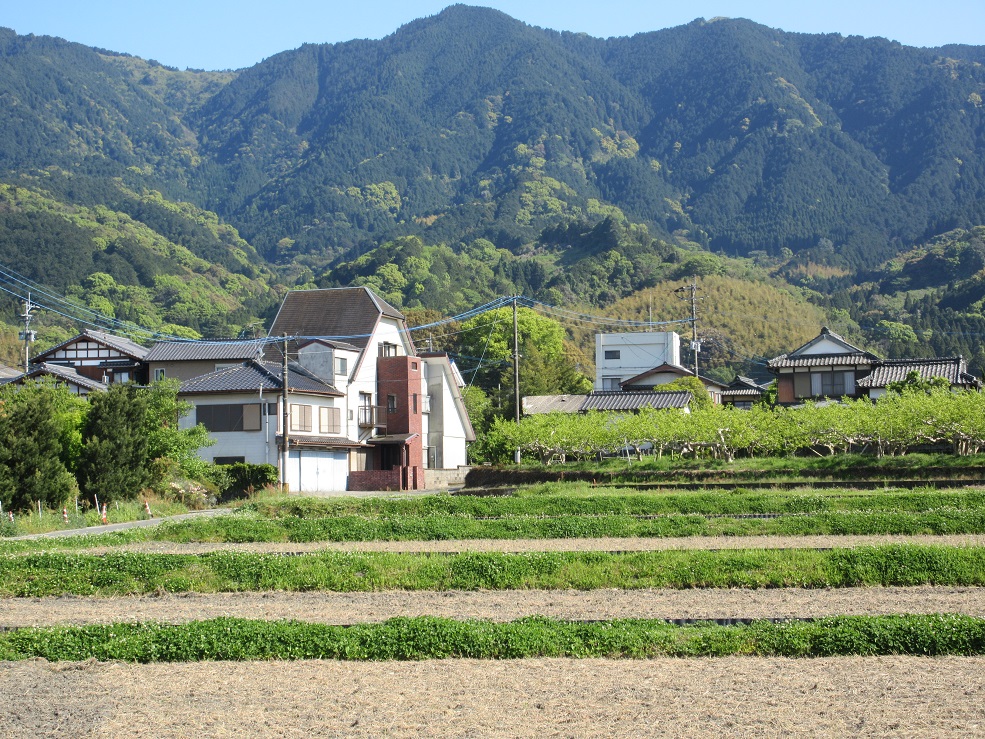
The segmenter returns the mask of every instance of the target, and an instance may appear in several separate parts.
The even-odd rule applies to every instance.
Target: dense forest
[[[718,363],[742,369],[826,323],[888,356],[963,353],[978,373],[985,371],[983,301],[985,297],[985,47],[910,48],[884,39],[787,33],[743,20],[717,19],[624,38],[601,39],[531,27],[494,10],[456,5],[408,24],[382,40],[304,45],[237,72],[180,71],[118,52],[0,29],[0,264],[90,309],[167,335],[224,336],[262,328],[286,288],[368,283],[402,309],[451,315],[503,294],[523,294],[546,303],[596,312],[682,314],[661,302],[679,280],[698,277],[715,293],[702,307]],[[7,322],[16,316],[15,291],[8,282],[0,307]],[[56,316],[46,317],[49,341],[72,328]],[[799,321],[805,326],[792,334],[777,329]],[[768,309],[751,307],[748,296],[759,296]],[[0,349],[10,343],[11,328],[0,335]]]

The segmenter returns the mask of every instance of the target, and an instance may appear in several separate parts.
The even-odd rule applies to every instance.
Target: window
[[[240,366],[240,363],[215,363],[215,371],[225,370]]]
[[[322,434],[328,434],[337,435],[342,433],[341,426],[341,412],[339,408],[331,407],[319,407],[319,432]]]
[[[379,344],[379,357],[393,357],[397,356],[397,345],[387,342],[383,342]]]
[[[602,391],[620,391],[620,377],[602,377]]]
[[[240,463],[245,463],[245,456],[218,456],[213,459],[214,464],[219,465],[228,465]]]
[[[621,357],[621,350],[604,350],[604,359],[609,360],[619,360]]]
[[[387,414],[394,414],[397,410],[397,399],[396,395],[391,394],[387,396]]]
[[[162,381],[166,379],[166,373],[165,368],[155,368],[154,372],[154,376],[153,378],[155,382]]]
[[[261,428],[261,404],[249,404],[243,406],[243,431],[259,431]]]
[[[290,404],[290,430],[300,432],[312,432],[312,405]]]
[[[115,372],[114,376],[113,381],[117,383],[126,383],[130,381],[130,372],[126,371]]]
[[[418,369],[418,363],[416,362],[411,362],[411,370],[413,371],[417,371]]]
[[[221,405],[200,405],[196,407],[196,422],[204,425],[209,432],[259,431],[261,427],[260,420],[260,404],[223,404]]]
[[[347,358],[343,357],[337,357],[335,360],[335,374],[340,375],[347,375]]]
[[[795,373],[793,378],[794,382],[794,398],[804,398],[811,397],[812,382],[810,374],[805,372],[803,373]]]
[[[834,398],[839,398],[846,395],[851,395],[855,394],[854,372],[834,372],[812,373],[811,378],[811,390],[813,395]]]
[[[412,396],[412,413],[417,415],[418,411],[418,394],[414,393]]]
[[[423,413],[431,413],[431,395],[422,395],[422,407],[421,409]]]

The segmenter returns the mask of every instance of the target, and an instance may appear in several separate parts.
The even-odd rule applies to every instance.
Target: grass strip
[[[674,626],[662,621],[633,619],[585,623],[530,617],[507,623],[425,617],[391,619],[386,622],[345,627],[290,621],[274,622],[224,618],[177,625],[146,623],[20,629],[0,634],[0,661],[43,657],[51,661],[118,660],[141,663],[219,660],[322,659],[357,660],[414,660],[456,658],[503,659],[555,657],[647,658],[661,656],[693,657],[754,656],[813,657],[844,655],[985,655],[985,619],[953,614],[927,615],[859,616],[824,618],[812,622],[756,623],[732,626],[705,624]]]
[[[985,547],[889,545],[824,551],[805,549],[777,550],[662,551],[617,553],[595,552],[472,553],[450,555],[326,552],[293,556],[231,552],[215,552],[198,555],[115,553],[102,556],[52,552],[0,558],[0,596],[38,597],[69,594],[106,596],[166,592],[312,591],[357,592],[396,590],[558,589],[721,588],[900,586],[926,585],[985,586]]]

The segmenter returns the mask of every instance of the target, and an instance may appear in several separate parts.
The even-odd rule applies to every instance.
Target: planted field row
[[[344,499],[326,500],[289,498],[251,503],[240,512],[220,516],[162,523],[158,527],[83,538],[1,542],[0,551],[7,553],[57,548],[63,549],[142,542],[286,542],[433,541],[491,539],[601,538],[716,536],[886,535],[936,535],[985,533],[985,494],[979,491],[937,491],[860,493],[856,491],[783,493],[626,494],[622,492],[566,495],[525,491],[522,495],[500,498],[434,496],[406,499]]]
[[[838,511],[895,512],[924,512],[942,509],[979,510],[985,507],[985,492],[979,489],[939,490],[882,490],[875,492],[840,489],[827,491],[751,492],[747,491],[668,493],[627,493],[625,488],[596,488],[585,485],[553,483],[524,488],[515,495],[496,497],[434,495],[409,498],[346,498],[328,499],[291,497],[254,501],[243,507],[263,518],[277,519],[358,516],[368,518],[416,517],[440,515],[482,518],[511,516],[632,515],[696,514],[717,515],[761,513],[813,513]]]
[[[192,542],[295,542],[432,541],[488,539],[621,538],[654,538],[704,536],[901,535],[985,534],[985,511],[947,509],[925,513],[853,512],[834,512],[818,514],[792,514],[766,518],[690,515],[670,515],[648,518],[620,514],[583,516],[571,515],[554,517],[518,516],[484,519],[442,515],[369,519],[357,516],[312,519],[298,518],[271,520],[234,516],[164,525],[147,535],[147,541]]]
[[[623,553],[583,552],[544,552],[524,554],[470,553],[447,555],[328,552],[295,556],[222,552],[194,555],[119,553],[102,556],[60,553],[33,554],[0,558],[0,596],[103,595],[145,594],[154,592],[331,591],[526,589],[752,588],[940,585],[985,586],[985,548],[901,545],[825,550],[782,550],[656,551]]]
[[[51,661],[96,659],[138,662],[186,662],[210,660],[330,659],[337,660],[414,660],[452,658],[507,659],[545,657],[610,658],[761,656],[816,657],[843,655],[985,655],[985,619],[952,614],[867,617],[851,616],[781,623],[763,621],[731,626],[704,624],[677,626],[654,620],[626,620],[585,623],[562,622],[536,617],[505,623],[461,621],[428,617],[393,619],[387,622],[344,627],[289,621],[270,622],[223,618],[177,625],[151,623],[20,629],[0,634],[0,661],[41,657]]]

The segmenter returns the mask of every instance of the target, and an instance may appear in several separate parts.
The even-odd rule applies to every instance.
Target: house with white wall
[[[262,403],[279,403],[280,382],[273,376],[282,373],[285,347],[288,355],[289,483],[301,492],[330,492],[365,489],[423,489],[429,480],[443,485],[465,475],[466,445],[475,438],[461,395],[462,379],[447,355],[438,353],[418,356],[402,314],[365,287],[293,291],[286,295],[264,345],[265,361],[250,360],[240,370],[224,369],[182,383],[181,396],[197,405],[246,404],[241,397],[264,392],[267,400],[248,403],[259,406],[264,433],[263,461],[279,464],[279,428],[281,408],[267,407]],[[201,450],[207,458],[224,460],[247,455],[234,453],[239,439],[251,452],[244,462],[260,459],[256,421],[249,430],[234,427],[217,446]],[[295,419],[296,413],[309,414],[300,420]]]
[[[617,391],[622,389],[622,383],[663,364],[680,366],[680,336],[675,332],[624,332],[596,334],[596,350],[595,355],[596,375],[593,390],[598,391]]]

